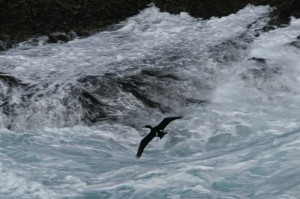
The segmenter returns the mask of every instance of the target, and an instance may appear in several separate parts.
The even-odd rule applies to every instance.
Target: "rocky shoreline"
[[[0,0],[0,50],[5,50],[10,48],[15,44],[37,36],[47,35],[49,43],[61,42],[65,42],[74,38],[74,35],[79,36],[87,36],[108,26],[119,22],[137,13],[148,6],[152,3],[163,11],[177,14],[183,11],[188,13],[192,16],[206,19],[213,16],[220,17],[228,15],[241,9],[248,4],[259,5],[270,5],[276,8],[272,14],[272,19],[268,27],[288,24],[291,16],[300,17],[300,2],[296,0],[229,0],[225,2],[220,0],[179,0],[175,1],[165,0],[114,0],[110,1],[100,0],[24,0],[20,1],[4,0]]]

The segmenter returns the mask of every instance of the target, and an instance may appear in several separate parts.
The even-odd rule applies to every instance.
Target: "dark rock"
[[[296,39],[297,40],[292,42],[289,44],[295,47],[300,49],[300,34]]]
[[[5,73],[0,72],[0,81],[1,81],[9,85],[10,86],[14,87],[21,86],[26,86],[27,84],[16,78],[12,76]]]
[[[168,107],[166,107],[161,104],[157,102],[156,102],[148,97],[147,98],[147,94],[142,92],[139,88],[140,88],[137,84],[137,82],[131,81],[125,80],[127,81],[120,81],[121,88],[126,92],[128,92],[130,93],[143,103],[145,105],[148,107],[153,108],[158,108],[161,112],[165,113],[170,111],[171,109]]]
[[[0,51],[3,51],[8,49],[12,47],[12,43],[10,37],[11,36],[5,35],[1,35],[0,33]],[[0,28],[0,32],[1,34],[1,30]]]
[[[163,11],[167,11],[171,13],[177,14],[184,11],[184,12],[188,12],[191,16],[205,18],[203,19],[207,19],[213,16],[218,17],[220,17],[225,16],[238,11],[239,10],[245,7],[248,3],[247,1],[227,0],[225,4],[224,1],[218,0],[183,0],[174,1],[164,0],[154,0],[154,4],[159,7]]]
[[[169,78],[175,80],[179,80],[180,78],[173,74],[169,73],[165,73],[161,71],[157,70],[156,71],[154,70],[149,70],[145,69],[141,71],[141,74],[146,74],[144,75],[152,76],[160,78]]]
[[[81,96],[89,101],[90,103],[96,105],[94,104],[101,106],[105,106],[105,104],[101,102],[95,97],[93,95],[86,91],[82,91],[81,94]]]
[[[1,104],[0,103],[0,107],[2,107],[8,104],[10,102],[6,101],[4,102]]]
[[[293,41],[295,42],[292,42],[289,44],[295,47],[300,49],[300,41]]]
[[[271,15],[272,19],[269,24],[265,29],[265,32],[275,27],[284,24],[288,24],[291,16],[300,17],[300,1],[296,0],[227,0],[226,2],[219,0],[179,0],[175,1],[165,0],[114,0],[110,1],[100,0],[67,0],[63,1],[57,0],[36,0],[6,1],[2,0],[0,3],[0,40],[10,43],[6,46],[0,45],[2,50],[9,48],[14,44],[35,36],[50,35],[50,42],[68,41],[71,38],[61,35],[57,38],[53,38],[50,34],[54,32],[60,32],[65,33],[73,31],[79,36],[86,36],[94,32],[102,29],[126,19],[126,18],[136,14],[141,10],[145,8],[152,2],[163,11],[177,14],[181,12],[187,12],[192,16],[207,19],[213,16],[220,17],[236,12],[249,4],[260,5],[270,5],[276,8]],[[9,38],[2,39],[3,35],[8,35]]]
[[[211,57],[215,60],[216,60],[220,63],[226,63],[234,61],[237,61],[240,57],[241,52],[247,50],[248,46],[247,43],[244,42],[248,40],[248,38],[244,35],[243,37],[241,34],[241,36],[224,41],[214,46],[212,46],[208,49],[210,53],[210,57]]]
[[[193,0],[195,1],[187,0],[170,1],[168,0],[154,0],[155,5],[159,7],[163,11],[167,11],[171,13],[177,14],[183,11],[188,12],[191,16],[196,17],[200,17],[206,19],[208,19],[213,16],[219,17],[226,16],[232,13],[234,13],[243,8],[248,4],[259,5],[269,5],[275,8],[273,12],[270,15],[271,19],[268,25],[262,30],[268,31],[273,29],[278,26],[280,27],[289,24],[291,15],[299,19],[300,15],[300,0],[227,0],[225,4],[224,1],[218,0]]]
[[[7,47],[6,42],[5,42],[1,40],[0,41],[0,51],[8,50],[7,49]]]
[[[267,61],[263,58],[262,58],[253,57],[249,59],[249,60],[253,60],[257,62],[258,63],[265,64],[266,62]]]
[[[63,1],[57,0],[24,0],[20,1],[0,1],[0,37],[4,35],[9,35],[12,42],[17,43],[35,36],[48,35],[54,32],[61,32],[66,33],[72,31],[81,36],[85,36],[108,26],[119,22],[126,19],[128,17],[136,14],[150,3],[150,0],[114,0],[110,1],[102,0],[67,0]],[[59,41],[66,41],[66,38],[60,36]],[[53,39],[51,35],[50,41],[54,42],[58,39]]]
[[[201,105],[205,105],[205,104],[209,103],[209,100],[204,99],[204,100],[197,99],[187,98],[186,101],[188,103]]]
[[[106,106],[105,104],[101,102],[94,96],[90,93],[84,90],[83,90],[79,98],[79,101],[84,109],[83,111],[83,115],[84,115],[82,119],[85,123],[90,124],[96,123],[96,122],[107,119],[108,116],[103,107]]]
[[[68,32],[70,33],[52,33],[48,35],[48,39],[47,42],[50,43],[65,43],[69,41],[74,39],[76,36],[77,35],[73,32]]]
[[[278,67],[270,67],[263,65],[257,65],[257,67],[248,69],[248,70],[241,74],[241,78],[244,80],[249,80],[254,79],[258,81],[270,81],[276,77],[282,74],[282,68]]]
[[[82,77],[76,80],[81,83],[87,84],[87,83],[93,86],[95,86],[100,83],[101,80],[100,80],[98,76],[97,76],[87,75],[89,76]]]

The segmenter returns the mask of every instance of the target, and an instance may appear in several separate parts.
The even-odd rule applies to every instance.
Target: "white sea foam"
[[[17,131],[0,129],[0,198],[7,198],[221,198],[297,198],[300,192],[298,155],[300,151],[299,120],[299,68],[300,64],[299,49],[290,43],[299,41],[300,20],[293,19],[291,25],[265,33],[259,31],[268,19],[269,7],[248,6],[237,13],[226,17],[205,20],[193,18],[186,13],[176,15],[160,12],[156,7],[151,7],[118,25],[115,30],[101,32],[88,38],[75,40],[65,44],[51,44],[36,46],[29,46],[12,49],[0,55],[0,70],[31,84],[50,84],[45,93],[54,90],[56,85],[66,85],[85,75],[102,75],[112,73],[122,76],[134,74],[144,68],[166,69],[180,76],[183,80],[174,86],[185,91],[176,93],[184,98],[197,99],[202,96],[206,96],[209,102],[204,105],[195,103],[176,107],[175,113],[185,113],[185,118],[172,122],[168,127],[168,134],[162,140],[154,139],[145,150],[143,156],[138,160],[134,157],[140,140],[148,132],[136,126],[159,123],[162,115],[157,109],[151,109],[151,119],[147,112],[137,106],[134,97],[122,92],[118,99],[138,116],[127,118],[135,127],[121,123],[103,121],[93,126],[85,126],[80,122],[81,107],[77,108],[67,126],[62,121],[68,109],[60,102],[61,96],[69,95],[66,89],[39,101],[32,112],[19,111],[15,119],[19,119]],[[14,91],[12,104],[20,103],[19,91]],[[11,92],[9,87],[3,83],[0,88],[3,93]],[[9,118],[2,112],[0,116],[1,126]],[[33,114],[29,121],[24,119],[26,114]],[[119,110],[119,115],[126,114]],[[258,32],[261,36],[255,37]]]

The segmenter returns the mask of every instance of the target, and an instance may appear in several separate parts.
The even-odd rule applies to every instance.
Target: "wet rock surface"
[[[28,84],[24,83],[20,80],[8,74],[0,72],[0,81],[10,86],[11,87],[13,87],[24,86]]]
[[[55,85],[46,83],[38,84],[27,84],[16,78],[8,74],[0,73],[0,93],[1,97],[0,106],[0,110],[6,116],[5,127],[9,129],[18,128],[18,125],[26,125],[33,127],[37,120],[44,122],[50,121],[55,118],[61,127],[67,126],[71,126],[79,122],[89,125],[93,125],[104,120],[111,122],[121,120],[126,123],[129,117],[136,117],[135,114],[140,111],[145,111],[150,113],[156,110],[162,114],[174,114],[174,108],[185,107],[189,105],[206,105],[209,101],[204,94],[202,98],[194,98],[186,94],[186,89],[178,87],[184,82],[172,71],[165,71],[158,69],[143,70],[133,75],[120,76],[112,74],[104,76],[95,76],[89,75],[78,78],[76,82]],[[21,124],[19,117],[25,118],[25,123]],[[129,123],[127,125],[135,125]],[[120,111],[123,114],[119,115]],[[43,118],[46,116],[50,118]]]
[[[25,0],[21,1],[1,0],[0,3],[0,24],[1,28],[0,33],[0,40],[9,44],[19,42],[35,36],[46,35],[56,32],[66,32],[73,31],[78,35],[83,35],[90,34],[107,26],[118,22],[124,20],[128,17],[136,14],[141,10],[145,8],[149,1],[145,0],[131,0],[127,1],[121,0],[114,1],[94,0],[68,0],[64,1],[54,0],[45,0],[41,1],[37,0]]]
[[[220,17],[228,15],[237,11],[249,4],[260,5],[264,5],[268,4],[276,8],[272,14],[272,19],[268,27],[265,28],[266,31],[272,29],[272,27],[284,24],[288,24],[291,16],[300,17],[300,2],[296,0],[237,0],[230,0],[225,2],[218,0],[196,0],[192,1],[188,0],[171,1],[165,0],[131,0],[127,1],[121,0],[106,1],[102,0],[78,0],[74,1],[68,0],[64,1],[54,0],[24,0],[20,1],[0,0],[0,50],[6,50],[10,48],[15,44],[33,37],[43,35],[49,35],[49,43],[66,42],[73,38],[67,33],[73,32],[78,36],[82,35],[85,36],[119,22],[127,18],[136,14],[141,10],[153,3],[163,11],[177,14],[184,11],[195,17],[200,17],[206,19],[213,16]],[[61,32],[58,36],[55,32]]]
[[[75,33],[71,32],[66,32],[68,33],[52,33],[48,35],[48,38],[47,43],[65,43],[69,41],[74,39],[77,35]]]

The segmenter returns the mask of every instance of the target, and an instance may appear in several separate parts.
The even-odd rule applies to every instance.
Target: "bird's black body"
[[[163,119],[161,123],[158,125],[154,127],[149,126],[151,125],[146,125],[145,128],[147,128],[151,129],[150,133],[142,139],[139,146],[138,151],[136,155],[137,158],[140,158],[144,150],[144,149],[148,144],[154,137],[160,137],[161,140],[167,132],[165,132],[163,131],[168,124],[174,120],[183,118],[181,117],[183,116],[179,116],[177,117],[170,117]]]

